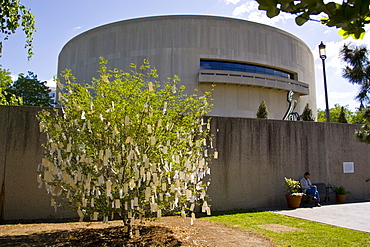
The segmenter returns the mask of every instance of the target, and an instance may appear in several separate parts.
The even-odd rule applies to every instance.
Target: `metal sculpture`
[[[289,102],[289,106],[286,113],[285,114],[283,118],[283,120],[298,121],[300,120],[300,116],[297,112],[293,112],[297,104],[297,100],[293,97],[294,93],[293,90],[290,90],[287,95],[287,101]]]

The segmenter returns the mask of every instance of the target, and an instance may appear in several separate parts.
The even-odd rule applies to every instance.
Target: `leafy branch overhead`
[[[340,28],[338,33],[345,38],[351,36],[356,39],[362,39],[365,33],[364,26],[370,23],[370,13],[369,8],[370,0],[343,0],[342,4],[331,2],[324,3],[324,0],[298,0],[300,1],[292,0],[256,0],[259,4],[259,10],[266,10],[266,15],[270,18],[277,16],[282,12],[288,13],[296,15],[295,21],[297,25],[301,26],[309,20],[317,21],[326,26]],[[319,18],[314,19],[315,16]]]
[[[1,30],[0,31],[1,35],[0,46],[0,56],[1,56],[3,45],[3,40],[8,40],[9,36],[15,33],[17,29],[21,27],[26,36],[26,42],[25,47],[27,50],[29,60],[33,55],[33,47],[32,43],[33,39],[33,34],[36,30],[35,22],[35,18],[31,11],[21,4],[19,0],[0,0],[0,26]]]

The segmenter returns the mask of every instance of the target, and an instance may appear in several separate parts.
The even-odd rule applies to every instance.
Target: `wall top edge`
[[[243,23],[262,27],[266,29],[270,29],[276,32],[279,32],[292,38],[305,45],[309,49],[306,43],[299,38],[288,32],[284,30],[275,27],[260,23],[239,18],[224,16],[202,15],[186,15],[181,14],[177,15],[162,15],[154,16],[140,17],[129,19],[121,20],[113,22],[100,25],[92,28],[77,35],[69,40],[62,48],[60,54],[67,45],[74,40],[86,35],[94,31],[102,28],[111,27],[118,25],[130,23],[161,20],[174,19],[180,20],[181,19],[186,20],[184,19],[215,20],[233,22]]]

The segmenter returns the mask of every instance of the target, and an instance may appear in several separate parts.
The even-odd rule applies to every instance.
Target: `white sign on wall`
[[[346,173],[354,173],[354,162],[343,162],[343,172]]]

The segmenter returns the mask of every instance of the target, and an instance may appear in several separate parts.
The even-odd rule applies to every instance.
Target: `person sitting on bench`
[[[303,194],[304,193],[313,195],[313,199],[316,200],[315,206],[321,207],[319,193],[316,186],[312,185],[312,184],[309,178],[310,177],[310,173],[309,172],[305,172],[304,176],[300,179],[300,182]]]

